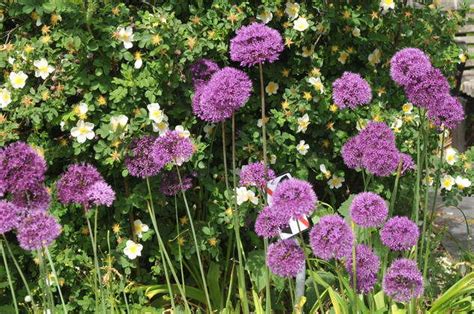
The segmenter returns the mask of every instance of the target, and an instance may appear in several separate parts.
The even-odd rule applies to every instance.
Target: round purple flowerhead
[[[151,154],[153,145],[157,137],[151,136],[145,136],[139,139],[133,139],[129,147],[130,153],[125,160],[125,164],[128,170],[131,175],[136,177],[145,178],[150,177],[155,175],[162,169],[164,165],[155,163],[155,162]]]
[[[317,197],[311,184],[303,180],[293,178],[282,181],[278,184],[272,196],[272,206],[275,211],[282,213],[288,220],[291,218],[298,218],[303,215],[307,215],[313,212],[317,201]]]
[[[61,227],[54,217],[51,216],[45,212],[41,211],[36,211],[30,213],[27,217],[23,219],[18,228],[17,234],[17,238],[21,247],[26,250],[31,251],[39,249],[49,246],[61,233]]]
[[[378,195],[374,193],[370,192],[364,192],[356,195],[353,200],[350,206],[350,212],[351,218],[354,222],[360,226],[365,227],[377,227],[381,226],[387,217],[388,213],[388,208],[386,203],[384,199]]]
[[[356,283],[358,292],[366,294],[373,290],[375,284],[377,280],[377,274],[379,270],[380,266],[380,260],[378,256],[367,246],[362,244],[358,244],[356,248]],[[353,281],[353,261],[352,254],[347,256],[346,269],[351,277],[351,281]]]
[[[369,148],[364,152],[362,162],[363,167],[370,173],[376,176],[384,177],[390,175],[396,171],[400,161],[399,151],[394,147],[388,147],[380,146],[377,148]]]
[[[115,193],[109,184],[103,181],[99,180],[90,186],[86,193],[87,198],[90,206],[94,205],[99,206],[103,205],[109,207],[110,207],[115,199]]]
[[[360,140],[360,136],[354,136],[347,141],[343,146],[341,152],[344,162],[346,166],[352,169],[357,169],[362,167],[362,158],[364,150],[364,144]]]
[[[154,159],[155,164],[162,168],[167,164],[173,162],[179,166],[191,158],[195,151],[195,147],[193,143],[190,138],[183,136],[179,131],[173,130],[168,130],[165,134],[157,138],[152,148],[151,154]]]
[[[164,173],[161,181],[160,190],[164,195],[171,196],[177,195],[179,192],[189,190],[193,185],[193,176],[189,175],[185,176],[182,176],[182,186],[180,183],[179,178],[176,172],[172,171]]]
[[[434,106],[439,102],[439,98],[445,95],[449,95],[450,88],[449,83],[440,70],[436,68],[432,68],[427,74],[427,75],[417,82],[417,83],[406,86],[405,91],[408,99],[414,104],[420,107],[424,108],[429,109]]]
[[[321,218],[319,222],[315,224],[310,232],[310,244],[315,255],[320,258],[325,260],[329,260],[333,258],[341,259],[347,256],[351,253],[354,237],[352,231],[343,218],[337,215],[328,215]]]
[[[431,121],[439,128],[444,127],[450,129],[454,129],[464,118],[464,110],[462,105],[457,98],[449,95],[445,95],[438,100],[437,103],[428,110],[428,116]]]
[[[211,77],[212,75],[220,69],[218,65],[214,61],[204,58],[197,61],[191,65],[190,70],[192,77],[193,83],[195,88],[199,87],[206,83]]]
[[[397,52],[392,58],[390,62],[390,74],[392,79],[400,86],[407,86],[416,83],[420,80],[431,70],[432,66],[428,56],[422,51],[416,48],[406,48]]]
[[[414,170],[416,167],[412,158],[409,154],[404,153],[400,153],[400,159],[402,163],[401,174],[404,174],[410,170]]]
[[[394,261],[388,269],[383,280],[383,291],[397,302],[407,302],[414,298],[416,298],[423,294],[423,278],[421,273],[417,266],[416,261],[403,258]]]
[[[380,122],[370,121],[363,130],[360,131],[359,136],[361,143],[364,147],[363,151],[366,148],[373,148],[377,149],[381,148],[381,146],[385,147],[396,148],[395,143],[395,135],[389,126],[385,122]]]
[[[20,221],[20,217],[21,209],[12,203],[0,199],[0,234],[4,234],[9,231],[17,227]]]
[[[249,67],[257,64],[272,63],[277,60],[284,47],[282,38],[279,32],[261,23],[253,23],[247,26],[243,26],[237,30],[236,35],[230,42],[230,56],[232,61],[240,62],[240,65],[244,67]]]
[[[214,123],[223,121],[231,117],[233,113],[243,106],[249,99],[252,89],[252,83],[247,74],[240,70],[230,67],[226,67],[213,74],[211,78],[205,86],[201,90],[197,90],[193,100],[193,111],[198,117],[205,121]]]
[[[92,185],[98,181],[103,181],[102,177],[94,166],[87,164],[71,164],[56,184],[57,192],[59,201],[63,204],[70,204],[72,203],[84,205],[88,204],[88,199],[87,192]]]
[[[275,174],[273,170],[265,166],[263,162],[256,162],[248,164],[242,167],[240,174],[240,186],[254,186],[261,189],[265,189],[267,182],[275,178]]]
[[[4,185],[0,192],[15,192],[24,191],[34,187],[38,184],[43,182],[44,180],[46,169],[46,161],[31,147],[23,142],[16,142],[7,146],[0,151],[0,185]]]
[[[271,244],[268,248],[266,260],[267,265],[272,272],[273,273],[281,277],[295,277],[303,269],[305,262],[305,257],[302,248],[298,245],[296,241],[292,239],[287,239]]]
[[[27,209],[28,211],[32,211],[37,210],[46,211],[50,205],[51,197],[46,187],[41,184],[39,184],[25,191],[20,191],[13,194],[12,201],[16,206]]]
[[[380,237],[383,244],[391,249],[396,251],[407,250],[414,246],[417,242],[419,237],[419,229],[416,223],[406,217],[396,216],[390,219],[389,219],[380,232]]]
[[[344,72],[342,76],[338,79],[333,82],[333,100],[337,106],[341,109],[348,107],[354,110],[358,105],[368,104],[372,99],[372,91],[370,85],[358,74],[350,72]]]
[[[280,233],[281,229],[284,225],[288,224],[288,220],[284,216],[280,214],[271,207],[265,207],[258,215],[255,224],[255,231],[260,237],[267,238],[276,237]]]

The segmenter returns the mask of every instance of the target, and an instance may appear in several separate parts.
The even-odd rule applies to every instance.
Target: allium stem
[[[2,254],[4,264],[10,289],[12,297],[12,300],[14,304],[15,312],[18,313],[19,313],[16,297],[15,292],[13,285],[13,283],[11,279],[11,275],[9,269],[8,263],[6,257],[3,245],[3,241],[0,240],[0,247]]]
[[[103,302],[103,294],[102,290],[101,277],[99,265],[97,253],[97,243],[91,225],[90,220],[87,214],[86,212],[86,219],[88,227],[89,235],[90,238],[93,251],[94,266],[96,275],[94,277],[94,284],[96,292],[96,297],[99,290],[99,295],[96,299],[96,307],[97,305],[97,301],[98,303],[100,299],[100,302],[104,310],[105,305]]]
[[[198,259],[198,262],[201,274],[202,281],[208,307],[208,312],[213,313],[212,308],[208,290],[206,279],[202,262],[201,257],[199,245],[196,234],[194,226],[193,219],[189,207],[186,196],[185,191],[181,189],[182,194],[190,224],[197,255]],[[176,168],[180,184],[180,186],[183,186],[181,175],[178,167],[176,164]]]
[[[227,162],[226,143],[225,127],[225,123],[223,121],[222,123],[222,136],[223,154],[224,173],[225,180],[226,190],[229,190],[229,186],[228,171]]]
[[[40,278],[40,287],[44,289],[43,292],[45,296],[44,299],[45,304],[44,307],[47,303],[47,305],[52,312],[55,308],[54,301],[49,285],[48,280],[48,275],[45,266],[43,255],[41,251],[42,250],[37,250],[37,255],[39,260],[40,274]]]
[[[63,296],[60,285],[58,281],[58,279],[57,272],[56,272],[54,264],[49,251],[47,247],[44,248],[47,257],[56,282],[56,287],[57,285],[59,295],[64,313],[68,313],[67,308],[66,308]]]
[[[266,126],[266,120],[265,99],[265,93],[264,84],[263,71],[263,67],[261,63],[259,63],[260,84],[261,100],[261,108],[262,130],[262,134],[263,154],[263,158],[264,164],[266,167],[268,163],[267,156],[267,147]]]
[[[355,298],[354,303],[354,309],[355,309],[354,313],[358,313],[357,306],[357,294],[358,296],[357,289],[357,277],[356,270],[357,272],[356,246],[356,242],[354,241],[352,249],[352,278],[353,282],[354,298]],[[354,222],[352,220],[351,224],[354,235],[356,235],[356,231],[355,229],[356,227]]]
[[[397,197],[399,184],[399,181],[401,174],[402,167],[403,165],[401,160],[398,166],[395,180],[390,200],[389,210],[388,217],[391,217],[393,213]]]
[[[178,250],[180,266],[181,279],[184,284],[185,281],[184,272],[182,256],[181,246],[178,238]],[[179,238],[180,232],[179,224],[178,209],[177,197],[176,195],[174,196],[175,202],[175,209],[176,223],[176,227],[177,235]],[[185,286],[183,286],[183,289],[185,293]]]

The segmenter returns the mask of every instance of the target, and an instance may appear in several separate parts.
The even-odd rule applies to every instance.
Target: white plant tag
[[[287,173],[267,182],[267,186],[266,190],[267,196],[267,201],[268,205],[271,205],[272,203],[272,196],[277,186],[282,180],[292,178],[291,174]]]

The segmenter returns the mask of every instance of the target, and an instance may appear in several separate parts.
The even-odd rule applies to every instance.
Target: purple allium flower
[[[9,231],[17,227],[20,221],[20,217],[21,209],[12,203],[0,199],[0,234],[4,234]]]
[[[449,94],[450,88],[449,83],[440,70],[436,68],[432,68],[421,80],[414,84],[406,86],[405,90],[407,97],[409,101],[418,106],[424,108],[429,109],[434,106],[438,103],[440,97],[444,96]]]
[[[378,227],[382,225],[387,217],[388,213],[388,208],[386,203],[384,199],[378,195],[374,193],[370,192],[364,192],[356,195],[353,200],[350,206],[350,212],[351,218],[354,222],[360,226],[365,227]]]
[[[319,222],[315,224],[310,232],[310,244],[315,255],[320,258],[325,260],[329,260],[333,258],[342,259],[351,253],[354,237],[352,231],[343,218],[337,215],[328,215],[321,218]]]
[[[190,138],[181,135],[180,131],[172,130],[168,130],[165,134],[157,138],[154,143],[152,149],[151,154],[154,159],[155,164],[157,164],[160,168],[164,167],[167,163],[173,162],[179,166],[191,158],[195,151],[195,147],[193,143]]]
[[[30,211],[38,210],[45,211],[47,210],[49,206],[51,201],[51,197],[46,187],[41,184],[39,184],[25,191],[20,191],[16,193],[13,193],[12,204],[13,202],[16,206],[24,208]]]
[[[160,186],[160,190],[164,195],[171,196],[177,195],[179,192],[189,190],[193,185],[192,181],[194,177],[190,175],[182,176],[182,185],[180,184],[178,174],[173,171],[164,173],[162,179]]]
[[[239,184],[243,186],[254,186],[261,189],[265,189],[267,182],[275,178],[275,174],[273,170],[268,167],[265,167],[264,163],[260,161],[261,162],[257,162],[251,163],[242,167],[240,174],[240,180]]]
[[[432,66],[429,58],[422,50],[415,48],[406,48],[397,52],[392,58],[390,62],[390,73],[391,77],[398,85],[407,86],[416,83],[426,75],[432,68]]]
[[[381,146],[377,148],[371,148],[366,150],[363,155],[362,164],[365,169],[370,173],[376,176],[384,177],[390,175],[396,171],[400,161],[399,151],[393,147],[387,147]]]
[[[154,176],[163,168],[163,164],[158,165],[154,160],[151,153],[152,152],[153,144],[155,143],[156,137],[152,136],[145,136],[138,139],[133,139],[129,147],[130,151],[130,156],[127,156],[125,160],[125,164],[129,172],[132,176],[144,178]]]
[[[213,74],[211,78],[201,91],[198,90],[194,101],[193,109],[195,114],[200,118],[205,121],[214,123],[223,121],[231,116],[238,109],[245,105],[249,98],[252,90],[252,83],[247,74],[240,70],[230,67],[226,67]]]
[[[391,249],[396,251],[407,250],[414,246],[417,242],[419,237],[419,229],[416,223],[406,217],[395,216],[387,221],[387,223],[383,227],[380,232],[380,237],[383,244]]]
[[[192,76],[194,87],[197,88],[204,84],[210,79],[212,75],[220,69],[218,65],[214,61],[204,58],[197,61],[191,65],[190,70]]]
[[[272,244],[268,247],[266,261],[267,265],[272,272],[277,275],[281,277],[295,277],[303,269],[305,262],[305,258],[303,250],[294,239],[286,239]]]
[[[401,174],[404,174],[410,170],[414,170],[416,167],[412,158],[409,154],[404,153],[400,153],[399,159],[400,158],[402,163]]]
[[[54,217],[51,216],[45,212],[41,211],[35,211],[30,213],[27,217],[23,219],[18,228],[17,233],[17,238],[21,247],[26,250],[30,251],[40,249],[48,246],[61,234],[61,227]]]
[[[278,184],[272,196],[272,206],[275,211],[279,212],[288,220],[291,218],[298,218],[303,215],[307,215],[313,212],[317,201],[317,197],[311,184],[303,180],[293,178],[282,181]]]
[[[284,225],[288,224],[288,220],[282,215],[281,215],[271,207],[265,207],[258,215],[255,224],[255,231],[260,237],[267,238],[275,237],[280,233],[281,229]]]
[[[247,26],[243,26],[236,31],[236,35],[230,42],[230,55],[232,61],[240,62],[240,65],[244,67],[248,67],[265,62],[272,63],[278,59],[280,54],[284,48],[282,37],[278,31],[260,23],[253,23]]]
[[[440,98],[434,106],[430,107],[428,111],[428,116],[431,121],[439,128],[443,126],[449,129],[454,129],[464,118],[464,110],[462,105],[457,98],[449,95],[444,95],[446,96]]]
[[[88,199],[87,192],[92,185],[98,181],[103,181],[102,177],[95,167],[89,164],[72,164],[66,170],[57,183],[57,192],[59,201],[63,204],[70,204],[72,203],[84,205],[88,203]]]
[[[90,186],[86,193],[87,198],[90,206],[94,205],[97,206],[106,205],[104,206],[110,207],[115,199],[115,193],[110,185],[100,179]]]
[[[4,187],[0,189],[4,192],[15,192],[24,191],[34,187],[38,184],[43,182],[44,180],[46,169],[46,162],[34,149],[24,142],[16,142],[7,146],[0,151],[0,183]]]
[[[360,131],[359,135],[360,141],[364,148],[362,150],[370,148],[374,148],[379,149],[381,146],[386,147],[391,147],[396,148],[395,143],[395,135],[391,129],[386,123],[382,122],[369,121],[364,129]]]
[[[362,167],[362,158],[364,150],[364,144],[360,141],[360,137],[354,136],[347,141],[343,146],[341,152],[344,162],[346,166],[352,169],[357,169]]]
[[[354,110],[358,105],[368,104],[372,99],[372,91],[370,85],[358,74],[350,72],[344,72],[342,76],[338,79],[333,82],[333,100],[338,107],[342,109],[348,107]]]
[[[356,283],[358,292],[366,294],[373,290],[375,284],[377,280],[377,274],[379,270],[380,266],[380,260],[378,256],[367,246],[362,244],[356,245]],[[350,275],[352,283],[353,279],[353,259],[352,253],[347,256],[346,265],[346,269]]]
[[[414,298],[418,297],[423,294],[423,277],[415,261],[403,258],[394,261],[388,269],[383,279],[383,291],[397,302],[407,302]]]

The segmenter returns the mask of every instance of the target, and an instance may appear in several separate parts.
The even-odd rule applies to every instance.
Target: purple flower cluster
[[[21,221],[17,234],[17,238],[21,247],[26,250],[33,251],[50,245],[61,233],[61,227],[55,218],[44,212],[40,211],[36,211],[31,213]]]
[[[356,248],[355,261],[356,259],[356,283],[358,292],[366,294],[373,290],[375,284],[377,280],[377,274],[379,270],[380,266],[380,260],[378,256],[367,246],[362,244],[358,244]],[[353,279],[353,260],[352,255],[347,256],[346,269],[351,277],[351,282]]]
[[[133,139],[129,147],[130,155],[126,157],[125,164],[129,172],[132,176],[144,178],[154,176],[162,169],[163,165],[156,164],[151,154],[156,137],[152,136],[145,136],[138,139]]]
[[[177,195],[179,192],[188,190],[188,189],[192,188],[193,184],[193,176],[189,175],[182,177],[182,185],[180,184],[178,176],[176,172],[170,171],[163,174],[162,180],[160,186],[160,190],[164,195],[171,196]]]
[[[195,147],[193,143],[190,138],[182,136],[180,132],[173,130],[169,130],[163,135],[157,138],[154,143],[152,148],[151,155],[156,165],[161,169],[167,164],[172,163],[172,162],[179,166],[191,158],[195,151]]]
[[[12,194],[12,203],[19,207],[26,208],[30,210],[36,210],[47,211],[51,201],[51,197],[46,187],[42,184],[38,184],[26,191],[19,191]]]
[[[403,258],[394,261],[388,269],[383,280],[383,291],[397,302],[407,302],[414,298],[419,297],[423,292],[423,277],[415,261]]]
[[[284,215],[288,220],[291,218],[298,218],[304,215],[308,215],[312,213],[315,207],[317,201],[317,197],[311,184],[303,180],[293,178],[282,181],[277,186],[272,196],[272,209]]]
[[[86,193],[86,196],[90,205],[100,206],[102,205],[110,207],[115,199],[115,193],[113,190],[105,181],[99,180],[90,186]]]
[[[374,193],[370,192],[364,192],[356,195],[353,200],[350,206],[350,214],[351,218],[354,222],[360,226],[365,227],[378,227],[382,225],[387,217],[388,213],[388,208],[386,203],[384,199],[378,195]]]
[[[268,248],[266,259],[266,263],[270,270],[275,274],[282,277],[294,277],[304,268],[305,258],[303,250],[294,239],[287,239],[271,244]]]
[[[22,210],[18,207],[12,203],[0,199],[0,234],[4,234],[9,231],[13,229],[17,228],[20,221],[20,217]]]
[[[240,65],[244,67],[249,67],[257,64],[272,63],[278,59],[280,54],[284,48],[282,37],[278,31],[267,26],[261,23],[253,23],[247,26],[244,26],[237,30],[236,35],[230,42],[230,56],[232,61],[240,62]]]
[[[429,59],[421,50],[414,48],[405,48],[396,53],[392,58],[390,72],[392,79],[398,84],[404,88],[408,99],[414,104],[427,110],[428,117],[439,128],[444,127],[451,129],[457,126],[464,118],[464,110],[460,102],[449,94],[450,88],[449,83],[440,70],[433,67]]]
[[[233,113],[243,106],[248,100],[250,96],[252,88],[252,83],[247,74],[240,70],[230,67],[226,67],[213,74],[211,78],[207,83],[196,89],[193,101],[193,113],[205,121],[214,123],[223,121],[232,116]]]
[[[273,170],[265,166],[263,162],[255,162],[249,164],[242,167],[240,174],[240,180],[239,184],[243,186],[254,186],[260,189],[265,189],[268,181],[275,179],[275,174]]]
[[[197,89],[206,83],[210,79],[212,75],[220,69],[218,65],[214,61],[207,59],[200,59],[190,66],[190,70],[192,77],[193,82],[195,89]]]
[[[350,228],[343,218],[337,215],[328,215],[321,218],[319,222],[315,224],[310,232],[310,242],[314,255],[325,260],[329,260],[333,258],[342,259],[350,254],[354,240],[354,236]]]
[[[277,237],[280,232],[282,227],[288,223],[288,219],[276,211],[271,207],[267,206],[259,213],[255,222],[255,231],[258,236],[265,238]]]
[[[336,105],[341,109],[348,107],[354,109],[358,106],[369,103],[372,99],[372,91],[370,86],[359,74],[350,72],[344,72],[342,76],[338,79],[333,82],[333,100]]]
[[[400,156],[402,164],[401,170],[401,174],[404,174],[410,170],[414,170],[416,167],[416,166],[411,156],[405,153],[401,153]]]
[[[419,229],[415,222],[412,221],[406,217],[395,216],[387,221],[380,232],[381,240],[383,244],[391,249],[396,251],[407,250],[414,246],[417,242],[419,237]]]

